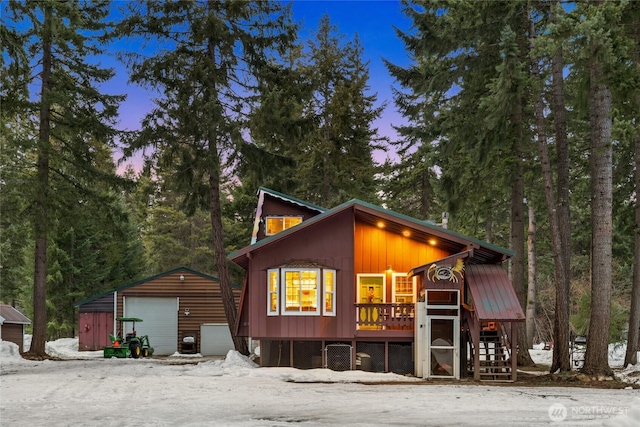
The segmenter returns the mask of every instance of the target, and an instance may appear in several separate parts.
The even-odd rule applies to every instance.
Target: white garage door
[[[154,348],[154,355],[171,355],[177,351],[178,320],[177,311],[178,303],[177,298],[126,297],[124,305],[125,317],[137,317],[143,319],[143,322],[135,324],[138,336],[143,335],[149,335],[150,346]]]
[[[229,350],[233,350],[235,348],[230,333],[228,324],[201,324],[201,353],[203,356],[226,355]]]

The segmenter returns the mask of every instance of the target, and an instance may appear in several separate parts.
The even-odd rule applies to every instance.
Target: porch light
[[[380,221],[379,222],[378,220],[377,225],[380,228],[384,228],[385,226],[384,222]]]
[[[412,233],[408,230],[404,230],[403,229],[402,234],[405,237],[409,237],[411,234]]]
[[[435,246],[437,242],[436,240],[432,238],[433,239],[429,239],[429,244],[433,246]]]
[[[392,267],[392,265],[388,265],[388,267],[386,271],[389,273],[392,273],[393,272]]]

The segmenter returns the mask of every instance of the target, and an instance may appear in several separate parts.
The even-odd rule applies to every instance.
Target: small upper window
[[[273,235],[292,227],[301,223],[303,218],[300,216],[289,216],[277,217],[273,216],[271,217],[266,217],[266,221],[265,234],[268,236]]]

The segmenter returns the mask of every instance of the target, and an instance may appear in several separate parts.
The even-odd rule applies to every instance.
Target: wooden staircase
[[[501,323],[494,323],[492,328],[487,328],[477,320],[471,312],[465,311],[463,318],[464,326],[467,332],[466,340],[469,344],[471,353],[467,359],[468,363],[468,371],[473,372],[474,380],[500,382],[513,382],[516,378],[511,358],[511,344],[507,332]],[[474,336],[477,337],[474,341]]]
[[[508,356],[508,350],[503,341],[502,335],[499,330],[484,330],[480,332],[480,338],[478,347],[479,355],[479,375],[481,381],[511,381],[511,363]]]

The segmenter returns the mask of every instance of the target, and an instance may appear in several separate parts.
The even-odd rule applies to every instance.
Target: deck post
[[[511,321],[510,324],[510,332],[511,338],[510,342],[511,348],[511,365],[512,381],[516,382],[517,378],[517,362],[518,356],[517,354],[518,348],[517,344],[518,340],[518,323]],[[528,348],[523,350],[528,351]]]
[[[357,353],[356,346],[356,342],[357,341],[353,340],[351,342],[352,349],[351,354],[351,370],[355,370],[357,369],[356,362],[357,357],[356,356],[356,351]]]
[[[479,382],[480,378],[480,364],[479,357],[480,349],[479,351],[480,341],[480,325],[478,322],[477,327],[471,328],[473,344],[473,356],[474,370],[473,368],[474,376],[474,380]],[[475,317],[473,320],[476,321]]]
[[[289,359],[289,366],[293,368],[294,366],[294,342],[293,340],[289,340],[289,354],[290,352]]]

